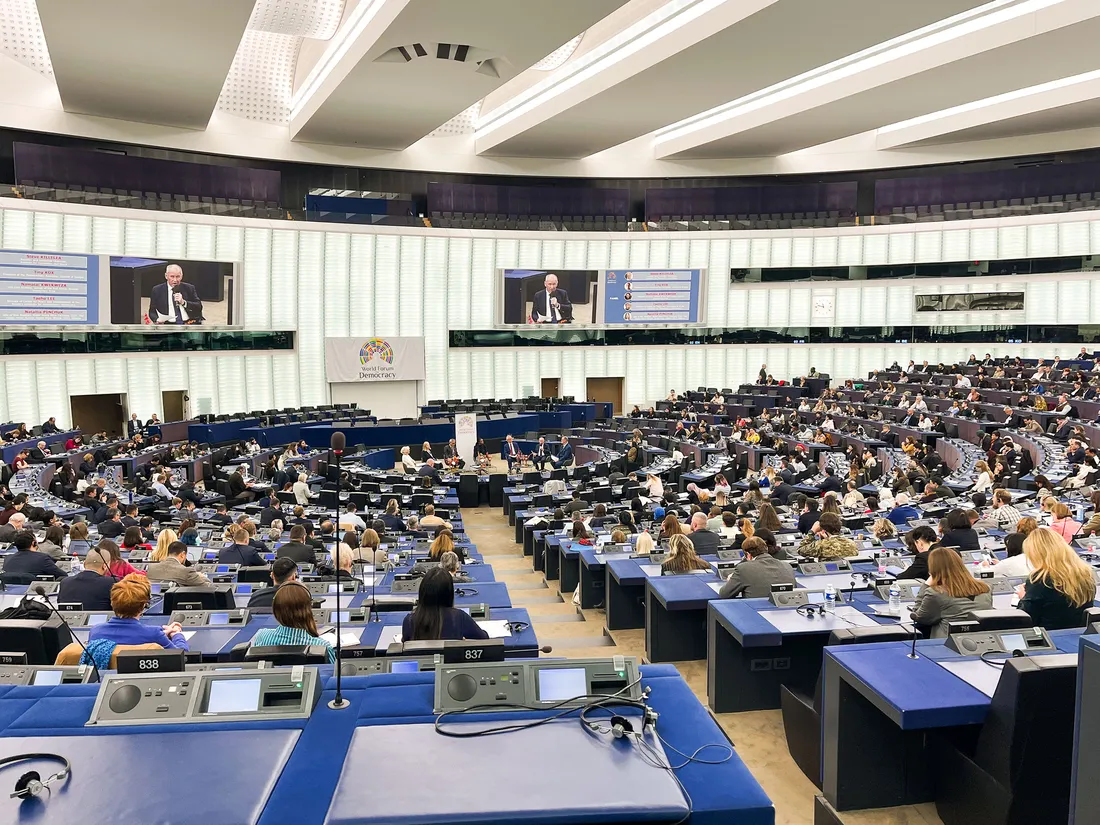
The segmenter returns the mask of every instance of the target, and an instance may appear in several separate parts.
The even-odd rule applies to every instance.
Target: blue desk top
[[[629,558],[610,559],[606,562],[606,566],[615,580],[622,586],[643,586],[649,578],[642,570],[640,561]]]
[[[718,597],[717,592],[708,583],[719,581],[714,574],[685,574],[681,575],[646,577],[647,585],[665,608],[671,611],[705,609],[708,602]]]
[[[794,630],[788,627],[778,628],[762,615],[770,612],[781,611],[787,614],[794,614],[794,608],[779,608],[771,604],[770,599],[725,599],[715,598],[709,602],[708,609],[719,625],[727,631],[744,647],[764,647],[781,645],[785,637],[829,633],[838,628],[846,628],[854,626],[839,617],[834,618],[828,615],[813,619],[803,617],[794,623]],[[867,616],[869,620],[882,624],[894,623],[894,619],[880,619],[870,614],[870,606],[858,603],[853,605],[838,605],[838,610],[845,607],[852,607]]]
[[[354,732],[325,825],[471,823],[518,822],[546,825],[568,823],[668,822],[681,820],[688,812],[688,805],[673,776],[646,763],[633,742],[616,743],[585,731],[575,719],[568,719],[510,734],[508,746],[525,754],[525,759],[501,759],[501,737],[457,739],[438,736],[431,724],[394,724],[360,727]],[[447,793],[424,793],[424,775],[448,775],[458,764],[489,767],[463,772],[461,780],[450,784]],[[475,721],[459,727],[478,726]]]
[[[357,734],[356,727],[432,723],[433,674],[387,674],[344,679],[344,695],[352,705],[344,711],[332,711],[325,705],[333,696],[331,679],[260,819],[260,825],[297,825],[322,821],[329,809],[345,759]],[[716,765],[690,763],[676,773],[692,799],[692,825],[774,825],[774,808],[736,753],[728,762]],[[702,745],[726,742],[724,735],[678,674],[666,666],[642,666],[643,685],[653,688],[648,704],[660,714],[659,728],[666,744],[690,754]],[[496,748],[488,761],[496,767],[512,752],[511,735],[490,737],[487,741]],[[463,822],[527,821],[525,816],[504,819],[485,809],[483,817],[471,810]],[[406,795],[408,821],[437,821],[428,813],[420,820],[412,818],[418,813],[418,797]],[[500,721],[502,714],[479,714],[481,722]],[[540,781],[538,771],[532,769],[523,786]],[[562,823],[575,820],[566,816],[554,820],[541,818],[536,821]],[[360,806],[359,816],[372,816],[371,806]],[[425,754],[418,750],[414,764],[422,764]],[[466,778],[463,773],[453,784],[461,786]],[[360,820],[329,819],[340,823]],[[410,773],[402,781],[412,781]],[[531,753],[523,749],[525,759]]]

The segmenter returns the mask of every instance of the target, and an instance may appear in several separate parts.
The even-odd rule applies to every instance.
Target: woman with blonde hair
[[[168,553],[168,547],[174,542],[178,540],[177,534],[171,528],[165,528],[158,533],[156,546],[149,555],[148,562],[160,562],[166,560]]]
[[[1081,529],[1082,524],[1071,518],[1070,508],[1064,503],[1056,500],[1049,509],[1053,517],[1050,529],[1059,535],[1067,542],[1071,541]]]
[[[1018,608],[1031,616],[1036,625],[1051,630],[1080,627],[1084,626],[1086,609],[1091,607],[1096,593],[1096,586],[1092,568],[1079,557],[1059,534],[1048,528],[1037,528],[1024,540],[1024,552],[1033,570],[1027,581],[1016,590],[1020,598]]]
[[[684,534],[673,535],[670,541],[669,557],[662,563],[662,571],[685,572],[693,570],[707,570],[711,567],[698,556],[690,539]]]
[[[651,555],[656,549],[653,537],[649,532],[642,532],[637,536],[635,547],[635,553],[643,555]]]
[[[972,576],[955,550],[940,546],[936,546],[929,551],[928,560],[929,575],[927,580],[918,593],[910,616],[916,624],[930,627],[931,638],[941,638],[948,636],[948,622],[963,617],[972,610],[992,608],[993,603],[991,590],[987,583]]]
[[[992,473],[986,461],[982,460],[978,460],[975,465],[977,476],[975,483],[969,492],[985,492],[993,487],[993,480]]]
[[[455,552],[455,547],[453,539],[453,534],[448,530],[443,529],[437,536],[430,546],[430,558],[438,561],[442,554],[446,552]]]
[[[880,542],[896,538],[897,536],[897,530],[895,524],[884,518],[878,518],[872,526],[872,534]]]

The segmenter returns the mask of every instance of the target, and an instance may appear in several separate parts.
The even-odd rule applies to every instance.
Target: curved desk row
[[[362,445],[368,448],[395,447],[420,444],[426,441],[433,443],[445,442],[454,437],[455,428],[452,420],[438,423],[405,425],[393,424],[376,424],[365,426],[338,426],[331,424],[311,424],[301,426],[301,439],[311,446],[322,450],[329,447],[332,434],[337,431],[344,433],[349,445]],[[479,438],[492,439],[501,439],[510,434],[515,436],[539,430],[538,414],[530,413],[487,419],[479,417],[477,424]]]

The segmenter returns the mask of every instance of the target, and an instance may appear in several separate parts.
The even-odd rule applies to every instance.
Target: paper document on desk
[[[834,612],[837,617],[855,626],[860,627],[874,626],[878,624],[874,619],[851,606],[836,606]]]
[[[488,633],[490,639],[506,638],[513,636],[506,620],[479,620],[476,624]]]
[[[648,577],[660,577],[662,566],[658,564],[639,564],[639,567],[644,575]]]
[[[708,586],[716,593],[720,593],[721,590],[725,582],[707,582]]]
[[[182,631],[182,634],[186,640],[190,641],[193,636],[195,635],[196,631]]]
[[[386,652],[390,644],[395,643],[400,643],[402,640],[402,626],[385,626],[382,630],[378,641],[376,645],[376,652]]]
[[[340,636],[340,640],[341,646],[356,646],[360,644],[360,635],[352,632],[343,632]],[[335,647],[337,643],[337,635],[334,628],[318,637]]]

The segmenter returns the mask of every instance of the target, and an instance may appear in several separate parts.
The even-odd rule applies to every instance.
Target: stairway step
[[[528,610],[531,623],[550,623],[573,622],[585,622],[586,620],[584,616],[578,613],[570,614],[554,614],[536,613]]]
[[[522,595],[517,594],[518,598],[512,599],[514,605],[522,607],[528,604],[547,603],[561,603],[562,600],[559,594],[544,590],[543,592],[535,591],[520,591]]]
[[[566,649],[615,647],[614,641],[606,636],[581,636],[579,637],[563,637],[539,638],[539,644],[554,647],[555,652]]]

